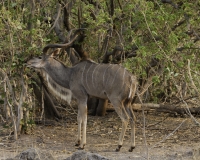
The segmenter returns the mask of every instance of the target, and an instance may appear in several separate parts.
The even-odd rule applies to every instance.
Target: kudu
[[[53,52],[47,56],[46,51],[50,48],[59,48],[71,46],[71,42],[70,42],[66,44],[52,44],[48,45],[43,49],[43,53],[42,58],[33,58],[27,62],[27,66],[40,70],[44,78],[47,83],[48,88],[58,96],[63,99],[70,103],[72,96],[77,100],[78,104],[78,114],[77,118],[78,122],[78,136],[76,145],[83,149],[86,143],[86,136],[87,114],[87,102],[88,96],[92,96],[97,97],[103,99],[109,99],[122,121],[122,129],[121,133],[119,137],[118,147],[116,149],[118,152],[122,146],[123,140],[125,133],[129,121],[130,119],[131,133],[131,146],[129,150],[131,152],[135,147],[135,117],[131,105],[132,100],[135,95],[137,85],[137,81],[135,76],[130,73],[123,67],[117,64],[99,64],[94,62],[90,60],[84,60],[71,67],[66,67],[63,63],[59,61],[54,58],[56,52]],[[82,133],[82,139],[81,136],[81,127],[83,124]]]

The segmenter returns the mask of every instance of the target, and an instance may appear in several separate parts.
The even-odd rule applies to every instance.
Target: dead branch
[[[170,4],[172,6],[176,9],[178,9],[178,5],[172,2],[172,0],[161,0],[162,3]]]
[[[187,65],[188,69],[188,73],[191,84],[193,88],[197,93],[199,98],[200,98],[200,96],[199,91],[194,83],[190,70],[191,70],[190,67],[190,61],[188,58],[188,67]]]
[[[178,127],[175,128],[171,133],[166,136],[159,142],[152,146],[150,149],[154,148],[154,147],[163,142],[174,134],[182,125],[186,120],[183,120]]]
[[[149,103],[137,104],[137,103],[132,105],[133,110],[138,111],[143,111],[141,110],[150,111],[150,110],[153,111],[166,113],[170,113],[176,116],[178,115],[183,116],[187,115],[188,113],[187,109],[186,111],[186,106],[181,106],[183,107],[172,105],[174,104],[157,104]],[[188,108],[191,114],[196,115],[200,114],[200,107],[190,107],[192,108]]]
[[[67,2],[69,1],[65,0],[65,3],[61,3],[64,5],[62,5],[64,9],[64,18],[63,19],[64,25],[67,31],[70,31],[71,30],[70,17],[71,10],[74,3],[74,1]]]
[[[23,114],[23,108],[22,107],[23,103],[25,100],[27,93],[27,86],[25,85],[23,76],[22,74],[21,82],[21,86],[22,88],[20,98],[18,107],[18,111],[17,124],[16,123],[17,127],[17,130],[19,134],[21,131],[22,126],[21,121],[22,120],[24,115]]]
[[[172,27],[172,31],[173,31],[178,27],[185,23],[186,19],[184,19],[180,21]]]
[[[46,34],[45,37],[52,31],[57,24],[61,13],[61,5],[59,4],[57,4],[57,15],[53,25]]]

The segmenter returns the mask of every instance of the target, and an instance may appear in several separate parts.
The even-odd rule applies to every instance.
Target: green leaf
[[[158,76],[154,76],[152,77],[152,81],[155,85],[156,84],[160,83],[160,80]]]
[[[17,7],[17,3],[13,3],[10,5],[14,8],[16,5]]]

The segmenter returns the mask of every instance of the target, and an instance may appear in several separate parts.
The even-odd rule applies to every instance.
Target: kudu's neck
[[[69,88],[69,79],[71,72],[70,68],[69,68],[65,66],[61,63],[58,61],[55,60],[46,64],[43,71],[42,72],[44,78],[47,84],[47,86],[53,94],[59,98],[60,98],[68,102],[68,104],[70,104],[72,96],[72,94]]]
[[[69,78],[71,73],[70,68],[66,67],[65,65],[60,62],[53,59],[51,60],[53,61],[51,61],[46,65],[44,69],[45,69],[45,71],[52,80],[59,85],[65,88],[69,89]]]

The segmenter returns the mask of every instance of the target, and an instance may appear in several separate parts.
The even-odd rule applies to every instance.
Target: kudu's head
[[[27,67],[33,68],[36,69],[44,69],[46,65],[53,63],[55,57],[59,54],[60,50],[61,49],[57,49],[53,51],[52,50],[50,54],[42,53],[44,54],[40,57],[35,57],[31,59],[27,62]]]

